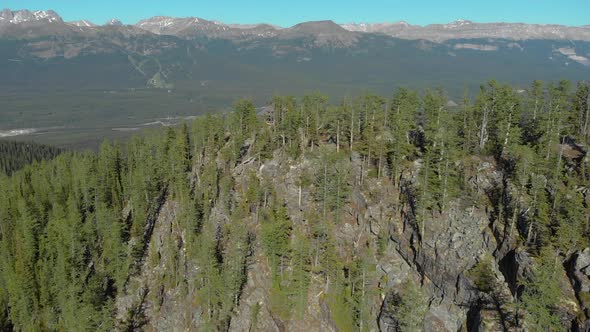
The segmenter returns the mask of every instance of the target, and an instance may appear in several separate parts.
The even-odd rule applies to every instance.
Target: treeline
[[[381,178],[404,195],[419,228],[419,243],[429,228],[427,223],[458,200],[469,206],[489,204],[473,200],[466,171],[475,158],[488,158],[498,164],[505,178],[498,192],[490,194],[495,222],[504,224],[505,237],[518,238],[542,263],[536,279],[529,282],[522,296],[523,307],[530,312],[530,323],[546,329],[559,329],[553,312],[560,299],[554,279],[545,277],[557,268],[557,261],[548,256],[557,252],[566,255],[589,244],[590,166],[585,153],[589,142],[590,84],[580,83],[575,89],[567,82],[545,85],[537,81],[525,92],[492,81],[482,86],[473,102],[468,97],[458,106],[450,106],[443,90],[414,91],[400,88],[389,98],[370,94],[331,105],[323,94],[313,94],[298,98],[279,95],[272,99],[273,110],[258,117],[251,101],[238,101],[230,115],[208,115],[162,133],[130,139],[123,154],[121,145],[104,142],[97,154],[64,153],[47,163],[33,165],[0,180],[0,326],[6,328],[13,325],[20,330],[95,330],[130,329],[137,327],[133,312],[123,319],[116,319],[116,299],[130,287],[129,279],[141,271],[156,213],[167,199],[178,203],[177,221],[182,230],[186,264],[177,256],[159,282],[164,287],[192,289],[206,330],[227,330],[245,283],[248,263],[255,247],[260,244],[272,273],[269,304],[274,316],[284,320],[304,318],[311,279],[323,280],[334,323],[342,330],[368,330],[377,322],[369,309],[375,296],[374,267],[388,235],[382,234],[378,243],[352,248],[340,248],[333,234],[343,221],[343,207],[350,202],[354,188],[363,190],[367,178]],[[298,175],[299,206],[303,190],[311,195],[306,227],[296,227],[275,187],[253,171],[236,178],[235,167],[256,160],[259,164],[274,158],[310,162]],[[400,301],[399,318],[408,329],[415,328],[427,302],[413,284],[407,286],[409,296]],[[146,294],[154,303],[161,303],[163,294],[154,292]],[[187,270],[191,264],[199,267],[194,273]],[[228,217],[220,226],[220,213]],[[158,258],[145,264],[158,266]]]
[[[62,152],[60,149],[50,146],[29,142],[21,142],[0,140],[0,170],[3,174],[10,175],[15,171],[20,169],[27,165],[37,161],[48,160],[52,159]]]

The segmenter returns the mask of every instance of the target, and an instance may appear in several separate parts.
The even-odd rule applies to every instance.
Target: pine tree
[[[421,331],[424,318],[427,312],[428,304],[426,296],[423,290],[411,280],[409,280],[400,287],[401,291],[399,295],[401,299],[396,308],[395,312],[399,322],[400,328],[404,331]]]
[[[291,256],[292,275],[290,279],[290,292],[293,299],[295,316],[299,320],[303,319],[308,307],[307,301],[308,297],[308,288],[311,280],[310,275],[311,266],[310,257],[310,249],[307,236],[299,231],[294,233],[292,244]]]
[[[334,212],[334,218],[337,223],[340,217],[341,207],[346,203],[350,190],[350,162],[346,157],[345,152],[337,152],[327,147],[323,147],[316,152],[314,169],[315,173],[315,193],[316,201],[321,202],[322,210],[322,216],[327,219],[328,213]]]
[[[289,240],[291,235],[292,225],[288,217],[287,212],[285,207],[281,206],[274,211],[265,213],[261,231],[262,240],[270,262],[271,269],[275,278],[281,278],[277,280],[282,280],[283,276],[283,269],[285,261],[289,253]]]
[[[558,304],[563,296],[561,288],[559,284],[559,278],[557,266],[557,261],[553,249],[549,247],[544,247],[541,251],[538,261],[534,269],[534,278],[530,281],[524,283],[524,292],[521,299],[523,307],[528,314],[525,318],[525,323],[532,329],[543,331],[564,331],[566,330],[556,312]]]
[[[424,95],[424,112],[422,122],[424,134],[424,150],[423,163],[420,176],[419,191],[420,196],[419,205],[419,216],[421,224],[421,235],[424,236],[426,213],[427,209],[441,211],[445,210],[450,201],[457,195],[460,183],[459,174],[456,163],[459,158],[459,146],[456,139],[458,131],[455,120],[452,113],[446,109],[446,97],[442,91],[433,92],[429,91]]]
[[[571,134],[577,137],[581,143],[588,143],[590,139],[590,82],[579,82],[575,93],[572,107],[568,117],[568,123],[573,124]]]

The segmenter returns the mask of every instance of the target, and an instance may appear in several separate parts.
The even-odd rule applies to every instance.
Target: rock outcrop
[[[375,256],[374,270],[367,282],[372,288],[371,298],[367,302],[372,321],[362,323],[371,331],[404,331],[399,318],[400,295],[409,283],[417,285],[425,296],[426,310],[420,329],[427,331],[522,331],[527,329],[516,300],[521,295],[523,283],[531,278],[535,261],[509,233],[505,226],[498,224],[490,207],[491,193],[511,189],[492,160],[476,160],[467,172],[470,196],[450,202],[441,212],[429,215],[421,221],[417,220],[412,189],[417,180],[410,172],[403,174],[401,183],[396,185],[386,178],[371,177],[363,168],[363,161],[354,154],[351,159],[352,188],[348,199],[342,208],[342,220],[331,227],[331,234],[338,246],[338,255],[344,259],[352,259],[356,250],[370,243],[380,243],[381,253]],[[180,212],[173,198],[168,198],[158,213],[139,272],[131,277],[124,294],[117,299],[118,317],[121,328],[134,328],[149,331],[163,330],[178,331],[206,328],[203,324],[204,314],[194,301],[197,291],[191,283],[200,267],[186,258],[187,240],[176,218]],[[227,325],[228,331],[341,331],[334,317],[334,308],[326,298],[327,282],[319,273],[311,274],[302,319],[295,317],[286,318],[274,312],[271,303],[273,273],[260,240],[261,220],[254,210],[243,221],[243,225],[252,232],[254,240],[247,264],[245,281]],[[236,187],[247,186],[247,179],[253,174],[271,192],[275,200],[283,202],[295,230],[311,227],[308,212],[317,209],[310,187],[302,188],[298,179],[307,170],[314,167],[313,161],[305,159],[295,162],[277,150],[269,161],[261,162],[249,153],[254,142],[245,141],[238,164],[230,171]],[[567,295],[560,310],[564,325],[586,330],[590,301],[590,248],[575,253],[565,265],[566,269],[556,275]],[[212,209],[210,220],[220,232],[232,221],[221,198]],[[194,179],[190,182],[197,187],[199,182]],[[230,195],[240,195],[237,189]],[[169,272],[174,271],[174,277],[168,277]],[[162,283],[154,280],[170,280]]]

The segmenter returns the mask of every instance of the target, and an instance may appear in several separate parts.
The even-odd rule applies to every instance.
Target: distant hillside
[[[131,25],[121,25],[114,20],[100,26],[88,21],[66,22],[53,11],[5,11],[0,14],[0,130],[61,127],[68,140],[86,140],[88,131],[100,131],[96,136],[112,136],[118,129],[133,130],[168,117],[184,118],[212,111],[226,111],[236,98],[250,97],[257,106],[263,106],[276,94],[303,94],[321,89],[333,100],[359,95],[366,91],[387,95],[401,85],[417,89],[444,86],[455,103],[463,98],[465,90],[472,94],[478,91],[480,82],[495,79],[523,90],[531,80],[557,81],[563,79],[579,81],[590,79],[590,43],[581,33],[578,42],[569,34],[559,32],[567,27],[529,26],[512,29],[511,25],[502,25],[497,29],[513,32],[490,35],[494,25],[481,26],[467,20],[447,25],[418,28],[405,23],[378,25],[342,25],[329,21],[305,22],[287,29],[264,24],[232,25],[196,18],[153,17]],[[552,30],[555,34],[523,34],[529,28],[535,31]],[[395,29],[421,32],[414,37],[396,33]],[[68,135],[74,129],[79,135],[74,138]]]
[[[329,92],[362,88],[388,94],[400,82],[413,87],[443,86],[460,96],[466,86],[476,87],[479,82],[493,78],[522,86],[533,79],[550,80],[566,79],[581,80],[590,77],[590,28],[515,24],[479,24],[468,21],[458,21],[445,25],[413,26],[403,22],[393,24],[337,24],[331,21],[303,22],[287,29],[263,24],[251,25],[232,25],[196,18],[155,17],[140,21],[135,25],[108,24],[99,26],[87,21],[65,22],[54,11],[4,11],[0,16],[0,68],[4,78],[0,83],[3,89],[102,89],[147,87],[195,91],[205,96],[222,92],[230,103],[233,98],[247,96],[268,98],[275,93],[319,89]]]

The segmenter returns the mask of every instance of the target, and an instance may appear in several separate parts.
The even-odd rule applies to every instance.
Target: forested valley
[[[454,106],[442,89],[416,91],[400,88],[390,96],[366,95],[330,103],[320,92],[300,97],[278,96],[260,113],[249,100],[236,101],[232,113],[202,116],[189,123],[133,138],[124,144],[104,142],[97,153],[63,152],[50,161],[32,164],[9,175],[0,175],[0,330],[30,331],[192,330],[197,331],[481,331],[582,331],[590,329],[590,171],[590,83],[534,82],[525,92],[492,80]]]

